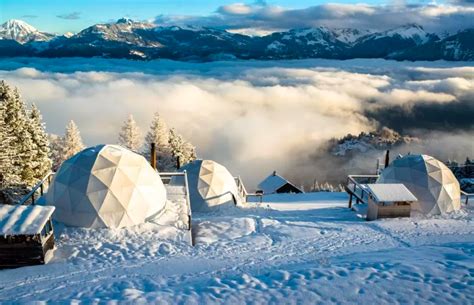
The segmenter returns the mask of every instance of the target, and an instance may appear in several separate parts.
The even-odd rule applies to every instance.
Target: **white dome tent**
[[[383,171],[377,181],[377,183],[402,183],[415,195],[418,201],[412,204],[411,212],[429,215],[434,215],[452,212],[460,209],[461,205],[460,200],[460,185],[453,173],[440,161],[428,155],[406,155],[395,160]]]
[[[196,211],[201,212],[214,210],[222,206],[233,206],[241,203],[241,200],[235,179],[225,167],[215,161],[209,160],[197,160],[183,166],[180,170],[187,172],[189,184],[189,190],[192,212]]]
[[[136,225],[144,222],[163,210],[166,204],[166,190],[159,175],[148,163],[144,157],[117,145],[99,145],[81,151],[63,163],[56,174],[45,198],[48,205],[56,206],[56,211],[53,216],[54,219],[67,225],[91,228],[105,227],[118,228]]]

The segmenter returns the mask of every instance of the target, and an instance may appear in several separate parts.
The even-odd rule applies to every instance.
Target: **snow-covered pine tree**
[[[159,114],[160,113],[155,113],[148,132],[145,138],[147,144],[151,143],[155,143],[158,148],[163,147],[169,147],[169,142],[168,144],[169,136],[169,130],[166,124]]]
[[[158,169],[161,171],[172,171],[175,167],[175,163],[171,154],[169,142],[169,130],[167,125],[158,113],[155,113],[149,130],[145,138],[146,144],[144,149],[144,153],[147,158],[150,158],[150,147],[151,143],[156,143],[157,161]]]
[[[60,155],[59,166],[63,162],[71,157],[80,151],[84,149],[84,147],[81,136],[80,137],[80,132],[76,124],[71,120],[66,127],[65,134],[61,141],[59,151],[60,149]]]
[[[183,146],[183,165],[193,161],[197,159],[195,147],[189,142],[185,142]]]
[[[49,140],[47,135],[45,131],[45,128],[40,111],[33,103],[29,115],[29,129],[33,143],[35,147],[34,152],[32,159],[33,175],[36,180],[40,180],[51,170],[52,162],[49,156],[50,152],[49,145]]]
[[[173,128],[169,130],[169,143],[171,154],[176,163],[176,167],[180,166],[184,163],[182,161],[184,156],[183,151],[183,147],[184,141],[181,135]]]
[[[173,128],[169,131],[169,143],[171,151],[172,156],[177,165],[179,160],[179,165],[181,166],[186,164],[196,159],[196,155],[195,148],[192,144],[184,140],[182,136]]]
[[[128,119],[124,123],[119,134],[119,144],[133,151],[138,151],[142,145],[141,132],[132,115],[129,115]]]
[[[48,137],[50,145],[50,158],[52,161],[52,169],[53,171],[57,171],[57,170],[63,161],[61,155],[62,153],[63,137],[60,136],[55,134],[49,134]]]
[[[12,176],[20,176],[20,182],[30,186],[34,185],[36,181],[33,168],[33,159],[35,155],[35,146],[29,131],[29,119],[25,103],[23,102],[17,89],[11,89],[3,80],[0,84],[0,101],[3,105],[4,109],[3,118],[3,124],[5,124],[7,134],[11,140],[9,145],[15,157],[12,161],[13,163],[13,169]]]
[[[14,165],[16,157],[17,157],[13,148],[11,145],[12,140],[12,136],[10,134],[5,122],[5,105],[4,101],[6,88],[3,82],[0,85],[0,189],[6,188],[13,185],[20,183],[19,171],[15,169]]]

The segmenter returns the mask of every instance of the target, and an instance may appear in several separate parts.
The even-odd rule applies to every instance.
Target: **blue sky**
[[[333,1],[289,0],[269,1],[241,0],[176,0],[172,1],[154,0],[0,0],[0,23],[13,18],[24,20],[42,31],[57,33],[63,33],[68,31],[77,32],[93,24],[108,22],[123,17],[128,17],[135,20],[145,20],[154,21],[160,24],[188,24],[217,27],[234,30],[251,30],[270,31],[302,27],[326,26],[331,27],[350,27],[380,29],[386,29],[409,23],[418,23],[433,31],[453,31],[474,26],[474,0],[337,0]]]
[[[56,32],[77,31],[93,24],[117,19],[124,16],[139,20],[151,19],[160,15],[183,15],[204,16],[212,14],[221,6],[238,2],[255,3],[255,1],[223,0],[219,1],[213,0],[115,0],[0,0],[0,21],[3,22],[10,19],[19,19],[24,20],[43,31]],[[303,8],[325,3],[328,1],[300,0],[283,0],[281,1],[265,1],[269,5],[276,5],[291,9]],[[361,1],[344,0],[336,2],[345,3],[356,3]],[[376,0],[370,0],[363,3],[381,3]],[[57,16],[70,17],[70,19],[61,18]]]

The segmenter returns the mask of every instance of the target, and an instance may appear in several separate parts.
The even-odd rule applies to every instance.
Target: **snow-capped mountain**
[[[356,58],[386,58],[410,60],[424,59],[431,60],[445,59],[450,60],[474,60],[474,29],[466,30],[454,35],[442,38],[427,32],[420,25],[412,24],[381,32],[347,28],[331,29],[324,27],[297,29],[274,33],[264,36],[248,36],[213,28],[186,26],[158,26],[151,23],[134,21],[123,17],[116,22],[92,25],[76,34],[56,36],[38,31],[23,21],[13,20],[7,22],[0,27],[0,56],[81,57],[106,57],[113,58],[150,59],[164,58],[178,60],[190,60],[203,61],[227,59],[292,59],[315,58],[345,59]]]
[[[12,19],[0,25],[0,40],[13,40],[21,44],[38,41],[48,41],[55,37],[55,35],[38,31],[37,29],[25,22],[20,20],[16,20]]]
[[[332,30],[332,32],[336,39],[344,43],[349,44],[351,45],[355,43],[359,38],[367,36],[374,33],[374,31],[368,30],[363,30],[348,28],[340,28]]]
[[[286,32],[279,32],[260,38],[262,47],[265,47],[265,55],[270,58],[303,58],[320,57],[331,58],[335,55],[340,54],[345,47],[346,44],[337,39],[332,31],[324,27],[319,27],[317,28],[294,29]]]
[[[413,48],[405,50],[397,54],[391,56],[396,59],[421,60],[434,60],[441,59],[458,61],[459,60],[471,61],[474,60],[474,29],[467,29],[445,38],[441,40],[430,41],[424,44],[421,44]]]
[[[410,24],[400,27],[381,32],[374,33],[360,37],[354,42],[354,46],[349,51],[348,56],[351,56],[367,58],[387,57],[402,50],[413,48],[426,43],[439,40],[438,35],[427,33],[421,26],[414,24]]]

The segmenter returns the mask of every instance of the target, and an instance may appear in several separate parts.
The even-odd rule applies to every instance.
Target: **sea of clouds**
[[[461,159],[474,154],[474,64],[463,62],[400,62],[380,60],[352,60],[244,61],[201,63],[188,63],[168,61],[137,62],[122,60],[64,58],[58,59],[17,58],[0,60],[0,78],[17,87],[26,101],[36,103],[42,112],[49,132],[63,135],[65,125],[72,119],[76,122],[87,145],[102,143],[116,143],[119,129],[128,114],[133,114],[145,134],[154,112],[159,112],[170,126],[175,127],[196,146],[200,157],[213,159],[226,165],[234,175],[241,175],[251,187],[272,171],[276,170],[296,180],[297,184],[309,184],[315,179],[324,180],[334,164],[315,162],[315,156],[330,138],[372,130],[385,126],[421,138],[426,144],[416,148],[419,152],[430,153],[442,159]]]

